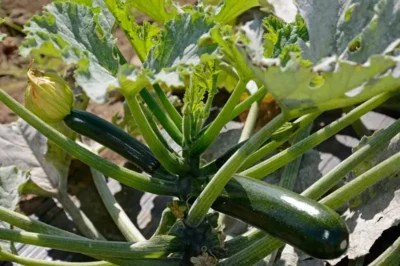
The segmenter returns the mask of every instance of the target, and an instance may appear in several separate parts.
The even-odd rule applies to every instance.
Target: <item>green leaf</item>
[[[233,33],[232,27],[228,26],[222,27],[217,27],[211,30],[211,34],[213,41],[219,45],[218,49],[221,60],[226,61],[234,67],[236,71],[238,76],[245,79],[251,79],[254,75],[248,65],[248,63],[241,55],[239,51],[236,46],[236,42],[239,40],[239,36]]]
[[[349,0],[341,1],[319,0],[297,0],[299,11],[306,22],[310,37],[310,41],[309,45],[303,47],[305,51],[303,57],[316,63],[324,57],[336,54],[341,58],[346,59],[360,63],[365,63],[371,55],[376,54],[386,53],[395,48],[399,41],[400,35],[400,31],[394,30],[400,23],[400,7],[396,1],[392,0],[369,0],[359,1]],[[349,45],[353,42],[353,46]]]
[[[125,66],[121,68],[121,72],[119,76],[119,86],[120,90],[122,90],[124,94],[136,94],[140,92],[143,88],[151,84],[149,80],[147,75],[146,70],[141,71],[136,68],[137,67],[131,66]]]
[[[0,167],[0,206],[14,211],[20,199],[20,195],[18,192],[18,187],[22,184],[27,181],[28,177],[28,173],[17,168],[16,166],[12,165],[13,166]],[[13,247],[12,243],[5,241],[0,240],[0,249],[4,250],[8,252],[13,252]],[[0,220],[0,228],[5,228],[10,229],[10,225]]]
[[[148,69],[152,71],[154,75],[152,78],[155,81],[161,81],[167,85],[184,86],[180,76],[179,69],[187,66],[200,64],[203,58],[215,52],[216,44],[209,43],[207,37],[210,31],[215,25],[211,19],[202,14],[196,13],[184,13],[177,16],[166,24],[161,36],[160,43],[151,50],[144,65]]]
[[[212,97],[218,92],[216,88],[216,81],[219,72],[216,69],[215,61],[208,61],[194,67],[190,74],[191,81],[185,92],[184,98],[184,102],[185,106],[183,109],[188,111],[194,118],[197,123],[197,119],[201,118],[204,111],[204,97],[206,92],[208,92],[208,97]]]
[[[6,125],[0,125],[0,150],[7,150],[7,153],[0,153],[0,161],[3,166],[15,165],[19,168],[31,172],[28,183],[20,186],[19,190],[22,194],[27,193],[36,193],[43,196],[51,196],[58,191],[59,185],[61,181],[67,179],[71,157],[64,151],[51,142],[48,142],[46,138],[37,131],[22,120]]]
[[[388,26],[376,27],[382,23],[386,23],[394,28],[399,17],[399,5],[395,6],[393,1],[380,1],[376,5],[370,1],[364,1],[353,8],[351,13],[346,15],[342,12],[351,6],[350,1],[337,2],[333,1],[306,1],[300,0],[298,7],[307,25],[310,41],[306,46],[303,39],[297,40],[305,51],[300,59],[297,49],[294,54],[285,50],[286,46],[283,51],[291,57],[287,60],[276,60],[270,59],[256,60],[252,68],[257,77],[261,80],[278,102],[285,112],[295,116],[315,110],[323,111],[342,107],[359,103],[381,93],[391,91],[398,91],[400,87],[399,65],[400,57],[394,56],[396,47],[400,40],[400,35],[399,31],[388,30]],[[312,67],[305,58],[318,63]],[[248,52],[244,57],[252,56]],[[364,18],[364,13],[366,18],[374,18],[373,20]]]
[[[216,16],[215,15],[215,20],[223,24],[227,23],[231,21],[241,14],[249,9],[260,5],[258,0],[236,1],[238,0],[225,0]]]
[[[335,57],[327,58],[325,62],[314,67],[310,67],[304,64],[303,60],[299,58],[293,58],[283,67],[279,65],[279,60],[270,59],[266,59],[259,65],[253,67],[255,74],[263,83],[285,111],[295,116],[305,113],[318,110],[322,111],[327,110],[334,109],[359,103],[364,101],[378,94],[389,91],[399,90],[400,78],[398,73],[400,65],[397,65],[397,60],[391,57],[382,55],[376,55],[371,57],[369,63],[362,65],[358,65],[348,61],[341,61]]]
[[[298,45],[299,40],[302,40],[303,42],[307,42],[309,38],[307,29],[304,20],[299,16],[296,17],[296,21],[293,23],[286,23],[278,18],[274,16],[268,16],[264,21],[264,26],[266,30],[266,34],[264,36],[264,57],[269,58],[280,58],[283,65],[290,60],[290,52],[295,52],[300,54],[300,49]]]
[[[177,13],[178,7],[174,5],[172,0],[130,0],[131,4],[136,8],[142,12],[147,15],[155,21],[161,24],[163,24],[170,20],[174,18]]]
[[[342,216],[345,220],[349,228],[353,228],[350,235],[349,248],[345,255],[350,259],[355,259],[367,255],[372,247],[381,236],[384,231],[399,224],[400,208],[400,172],[391,176],[386,177],[350,201],[347,209]],[[398,134],[387,143],[359,165],[348,176],[348,182],[352,181],[362,174],[371,169],[383,161],[400,152],[400,134]],[[353,152],[368,145],[372,139],[378,135],[379,131],[370,137],[363,137],[358,145],[354,148]],[[341,258],[328,262],[332,265],[337,264]],[[364,236],[368,234],[367,238]]]
[[[66,64],[75,64],[79,67],[76,72],[76,83],[83,88],[89,97],[98,102],[105,102],[107,89],[111,86],[117,85],[117,81],[114,76],[118,71],[119,65],[119,61],[114,52],[116,51],[115,40],[110,33],[103,30],[99,31],[100,24],[96,22],[98,18],[98,14],[93,12],[92,9],[86,6],[67,2],[56,2],[47,6],[42,16],[34,16],[24,28],[28,33],[26,40],[21,46],[20,51],[23,56],[27,56],[30,52],[37,51],[43,54],[62,58]]]
[[[101,28],[100,30],[103,30],[111,33],[113,29],[115,22],[115,20],[113,16],[110,11],[109,11],[105,5],[105,0],[57,0],[53,2],[72,2],[80,5],[84,5],[91,8],[94,13],[98,14],[98,21],[96,21],[100,24]]]
[[[124,3],[120,0],[105,0],[108,8],[117,21],[119,25],[123,30],[135,51],[138,55],[139,59],[143,62],[152,47],[157,43],[159,36],[160,30],[157,25],[146,22],[143,23],[143,26],[139,26],[135,21],[134,17],[130,12],[133,6],[134,0],[128,0]]]

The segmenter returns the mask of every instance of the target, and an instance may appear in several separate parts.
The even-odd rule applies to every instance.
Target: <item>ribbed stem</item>
[[[262,145],[272,134],[275,131],[285,123],[287,119],[282,113],[276,117],[248,140],[219,170],[207,185],[205,189],[203,190],[190,209],[186,222],[190,226],[196,226],[201,223],[204,217],[215,200],[229,181],[232,176],[237,171],[248,156]]]
[[[335,185],[353,169],[362,162],[366,160],[370,157],[375,155],[380,148],[397,134],[400,132],[400,119],[390,126],[385,130],[380,132],[369,141],[368,145],[363,146],[343,161],[302,193],[306,197],[314,199],[318,199],[328,191]]]
[[[293,127],[297,129],[291,134],[281,140],[277,141],[273,140],[269,142],[255,152],[251,155],[249,157],[244,163],[240,169],[240,170],[244,170],[253,165],[268,155],[273,152],[279,147],[285,143],[288,139],[292,137],[316,119],[321,113],[317,112],[309,114],[303,116],[299,118],[293,123]]]
[[[99,240],[105,240],[104,236],[97,230],[92,222],[81,209],[76,206],[76,205],[70,197],[66,192],[62,192],[60,191],[57,196],[57,200],[60,202],[64,209],[71,217],[74,223],[82,234],[89,238]]]
[[[4,229],[0,228],[0,239],[8,241],[18,242],[28,244],[62,250],[88,254],[98,256],[116,258],[156,258],[160,256],[174,252],[180,251],[184,248],[181,240],[175,237],[169,236],[158,237],[151,240],[140,242],[135,244],[133,243],[122,242],[100,241],[55,236]]]
[[[175,142],[181,145],[182,143],[182,139],[183,137],[179,127],[178,128],[174,122],[161,107],[153,97],[147,89],[143,89],[139,92],[144,101],[148,106],[151,111],[171,137]],[[134,118],[136,115],[136,113],[132,113]]]
[[[390,266],[397,265],[400,261],[400,236],[390,247],[369,265],[370,266]]]
[[[46,260],[40,260],[36,259],[26,258],[9,253],[8,252],[0,251],[0,260],[5,261],[15,262],[16,263],[29,266],[114,266],[115,264],[99,261],[101,262],[84,262],[80,263],[68,262],[54,262]]]
[[[128,216],[116,200],[112,194],[107,184],[105,177],[99,172],[91,167],[91,171],[95,185],[100,196],[107,210],[111,217],[126,239],[131,242],[138,242],[146,240],[139,230],[136,227],[129,218]]]
[[[237,85],[235,89],[217,117],[206,130],[196,142],[192,145],[190,153],[194,155],[198,155],[204,152],[208,148],[218,135],[226,123],[230,121],[230,117],[233,109],[238,102],[246,87],[248,80],[240,80]]]
[[[172,173],[179,174],[185,174],[189,169],[182,159],[167,149],[152,129],[143,112],[137,99],[136,94],[128,94],[124,95],[132,114],[139,129],[146,142],[155,156],[160,162],[164,167],[164,168]]]
[[[182,117],[173,105],[169,100],[164,91],[159,85],[160,84],[154,84],[153,87],[161,103],[167,112],[169,116],[173,121],[178,129],[182,128]]]
[[[51,127],[42,121],[7,94],[4,91],[0,89],[0,100],[19,116],[45,136],[72,155],[88,165],[98,170],[107,176],[111,177],[126,185],[134,188],[152,193],[166,195],[177,195],[177,188],[175,183],[149,177],[119,166],[96,155],[84,148]]]
[[[260,179],[266,176],[290,162],[298,157],[308,150],[309,150],[321,143],[352,123],[363,115],[377,107],[388,99],[393,95],[393,92],[389,92],[378,95],[372,98],[368,101],[362,104],[341,118],[315,133],[311,135],[306,139],[283,151],[273,157],[246,170],[239,174],[258,179]]]

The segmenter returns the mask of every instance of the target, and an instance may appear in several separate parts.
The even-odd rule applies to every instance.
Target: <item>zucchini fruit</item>
[[[212,205],[213,209],[243,221],[299,249],[313,257],[321,259],[333,259],[342,255],[347,249],[349,241],[349,233],[346,225],[341,217],[333,210],[317,202],[285,189],[260,181],[240,176],[234,176],[226,186],[223,192]]]
[[[157,160],[148,147],[143,144],[121,129],[105,120],[95,115],[85,111],[77,110],[72,110],[70,114],[64,118],[64,121],[67,126],[76,132],[89,138],[101,144],[119,154],[136,165],[146,172],[151,174],[160,168],[160,162]]]

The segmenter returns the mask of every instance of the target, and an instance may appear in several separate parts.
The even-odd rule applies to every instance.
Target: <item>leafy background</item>
[[[2,186],[4,197],[15,199],[16,195],[11,193],[19,184],[29,180],[24,189],[35,189],[35,193],[44,195],[56,189],[56,181],[46,178],[60,175],[60,170],[47,166],[43,159],[47,146],[46,140],[40,138],[35,131],[19,121],[11,123],[17,119],[4,105],[0,106],[0,137],[0,150],[4,150],[11,145],[23,143],[15,153],[1,156],[0,181],[8,186]],[[352,244],[349,254],[350,259],[361,258],[372,250],[377,253],[377,246],[387,243],[400,234],[398,223],[398,187],[398,176],[384,181],[353,202],[349,209],[343,209],[344,215],[352,229]],[[29,42],[20,48],[24,35],[11,25],[21,26],[33,15],[39,12],[44,4],[50,2],[45,0],[36,1],[22,0],[17,1],[3,0],[0,11],[0,17],[8,17],[11,23],[3,23],[0,27],[1,32],[8,33],[9,37],[0,36],[4,40],[0,45],[0,87],[4,88],[15,98],[22,102],[26,82],[25,73],[28,63],[19,53],[26,54],[33,48]],[[301,191],[306,185],[312,182],[352,153],[351,149],[358,144],[358,136],[349,128],[306,154],[303,158],[299,182],[296,186],[296,191]],[[108,50],[114,41],[107,31],[110,20],[109,14],[103,14],[99,19],[104,30],[105,41],[100,41],[96,35],[90,37],[97,40],[94,47],[88,47],[85,40],[74,44],[73,31],[66,31],[64,41],[59,48],[63,59],[91,69],[101,74],[89,79],[99,81],[110,73],[115,73],[117,60],[109,54],[106,60],[97,52],[102,49]],[[87,202],[100,202],[87,170],[79,161],[73,160],[67,175],[69,179],[69,191],[91,219],[96,217],[96,227],[105,229],[103,233],[107,238],[117,240],[121,237],[101,205]],[[149,236],[154,229],[167,198],[139,192],[121,185],[110,179],[109,184],[120,203],[145,235]],[[19,210],[48,223],[73,231],[76,229],[57,203],[44,197],[28,195],[24,197],[18,206]],[[150,58],[147,63],[154,72],[153,79],[176,80],[176,68],[181,47],[177,46],[168,51],[161,51],[162,56]],[[311,43],[317,47],[314,54],[308,51],[307,58],[314,62],[332,52],[323,50],[327,47],[337,47],[337,52],[345,54],[343,47],[351,39],[341,38],[339,43],[331,44],[337,40],[334,32],[324,32],[323,42],[315,39],[315,34],[311,36]],[[237,142],[242,124],[246,117],[245,113],[240,120],[227,126],[224,132],[208,154],[210,158]],[[118,120],[124,112],[124,107],[120,99],[116,98],[111,102],[100,104],[90,101],[88,110],[109,120]],[[319,265],[323,262],[313,260],[287,246],[282,252],[280,265]],[[133,53],[129,41],[124,37],[123,30],[117,29],[115,33],[120,51],[131,64],[140,65],[138,55]],[[393,122],[389,117],[373,113],[363,118],[369,129],[376,129],[384,127]],[[26,254],[36,254],[43,257],[63,258],[69,260],[77,260],[82,259],[65,253],[36,248],[32,250],[25,249]],[[258,125],[263,125],[280,110],[274,101],[264,101]],[[261,20],[243,25],[243,31],[256,48],[261,35],[251,29]],[[340,112],[333,111],[326,114],[315,122],[313,132],[341,115]],[[277,8],[277,14],[284,16],[286,21],[295,21],[294,6],[287,5]],[[207,23],[196,17],[182,17],[180,21],[189,20],[188,29],[194,29],[201,23]],[[124,159],[106,150],[100,155],[119,164],[125,164]],[[197,48],[182,61],[199,61],[201,52]],[[174,32],[174,36],[162,36],[167,39],[182,38],[187,42],[180,45],[189,46],[193,40],[185,39],[182,32]],[[335,18],[337,10],[332,10],[332,19],[325,22],[334,25],[333,30],[343,27]],[[63,10],[53,10],[60,13],[60,20],[56,23],[65,24],[72,22]],[[216,103],[223,104],[229,95],[228,91],[217,94]],[[393,142],[387,150],[382,152],[382,158],[388,152],[399,151],[397,142]],[[59,55],[49,48],[48,55],[54,55],[50,63],[56,65],[59,61]],[[231,228],[232,234],[243,231],[244,227],[232,222]],[[372,230],[374,237],[369,241],[363,241],[365,229]],[[235,12],[235,6],[228,6],[218,19],[223,20],[225,15],[230,12]],[[78,84],[88,84],[88,92],[93,85],[86,81],[87,75],[82,74]],[[36,23],[43,21],[33,21],[30,26],[32,32],[41,30]],[[160,60],[167,64],[170,69],[161,71],[158,67]],[[56,37],[51,35],[53,25],[47,23],[47,38]],[[136,22],[141,23],[149,18],[139,14],[135,18]],[[90,52],[82,54],[71,46],[83,47]],[[329,262],[332,264],[347,265],[347,259]],[[276,182],[279,172],[266,178],[271,182]],[[104,95],[92,94],[92,98],[101,102]],[[18,169],[10,165],[20,156],[21,162],[17,163]],[[93,34],[93,24],[87,23],[88,33]],[[165,13],[155,17],[158,22],[163,22]],[[87,10],[82,16],[92,17],[95,15]],[[363,62],[362,52],[354,61]],[[9,139],[11,132],[16,135],[18,139]],[[364,7],[375,1],[363,1]],[[246,1],[249,6],[253,6],[255,1]],[[314,11],[313,15],[322,15],[320,11]],[[353,33],[357,33],[357,29],[346,29]],[[279,74],[282,70],[277,67],[275,72]],[[355,13],[353,19],[357,19],[360,14]],[[286,42],[298,42],[289,38]],[[368,141],[364,139],[360,145],[364,145]],[[137,206],[132,206],[131,202],[138,202]],[[309,16],[310,20],[321,18]],[[39,141],[33,142],[35,135]],[[11,178],[17,182],[7,182]],[[142,49],[148,51],[145,44]],[[362,201],[366,205],[357,205]],[[319,32],[318,28],[310,31]],[[262,50],[255,53],[262,54]],[[23,170],[30,170],[29,174]],[[377,49],[381,47],[371,46]]]

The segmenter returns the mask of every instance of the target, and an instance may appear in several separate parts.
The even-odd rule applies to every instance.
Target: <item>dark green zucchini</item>
[[[149,148],[116,126],[101,118],[95,115],[85,111],[76,110],[72,110],[71,114],[65,117],[64,121],[67,126],[76,132],[89,138],[101,144],[119,154],[139,167],[146,172],[153,173],[160,168],[160,163],[154,156]]]
[[[316,258],[323,259],[333,259],[339,257],[346,251],[349,241],[349,232],[342,218],[333,210],[313,200],[304,197],[291,191],[256,180],[239,176],[234,176],[226,186],[224,191],[217,199],[212,207],[216,210],[243,221],[291,245]]]

